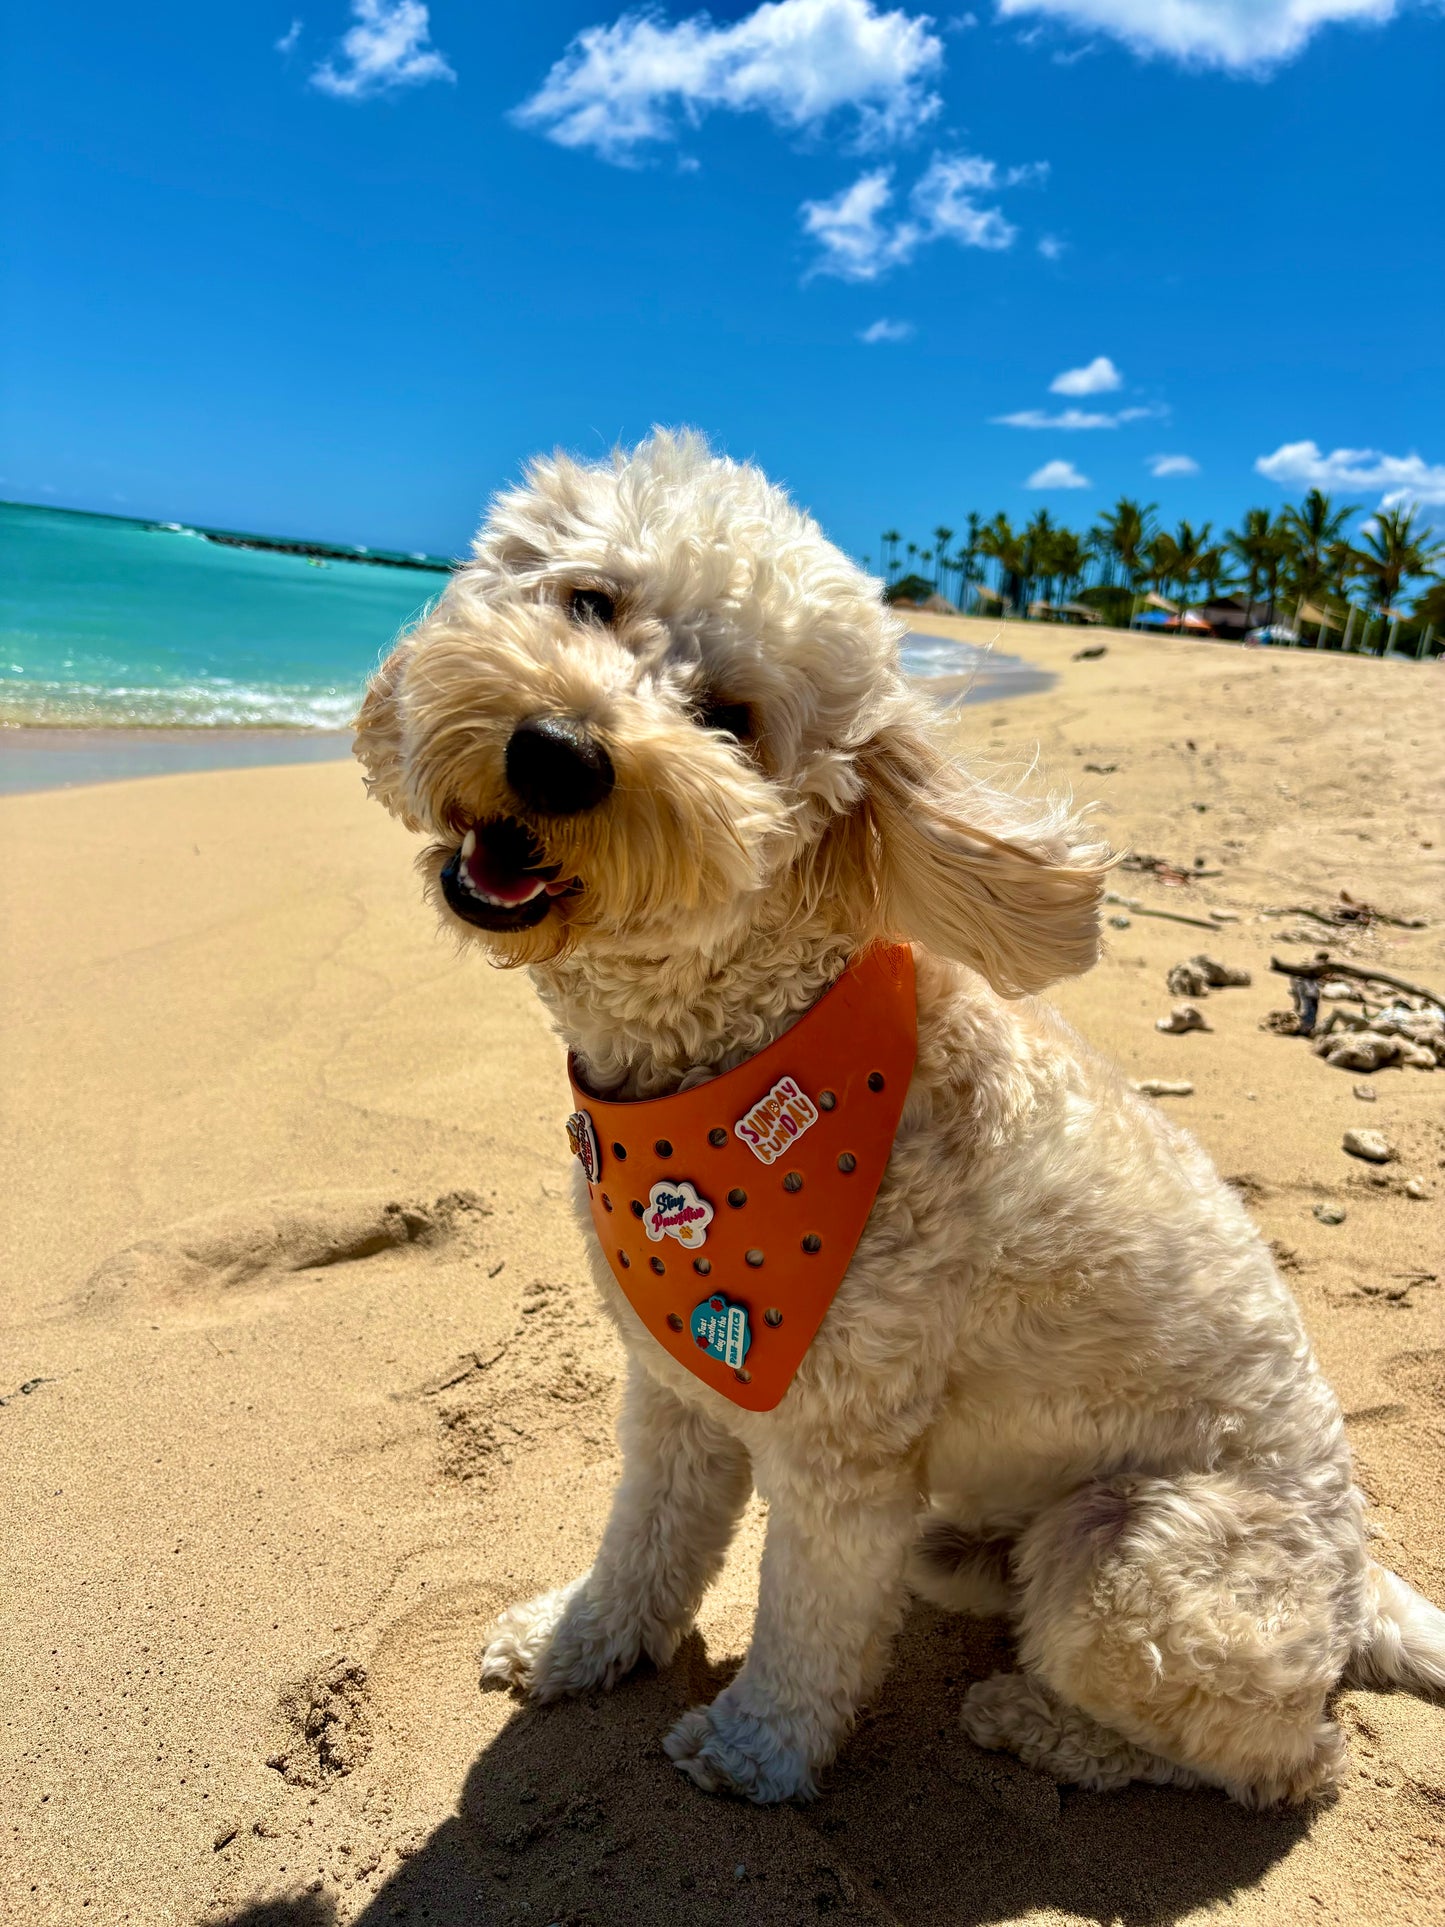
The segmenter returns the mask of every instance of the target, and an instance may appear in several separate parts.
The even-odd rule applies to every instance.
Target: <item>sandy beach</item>
[[[1355,1689],[1339,1696],[1356,1772],[1332,1806],[1251,1815],[1216,1794],[1137,1788],[1109,1797],[1072,1792],[964,1740],[956,1712],[965,1683],[1010,1662],[1003,1624],[912,1612],[887,1686],[811,1807],[761,1811],[694,1792],[664,1758],[659,1739],[684,1706],[711,1695],[747,1647],[762,1522],[756,1507],[676,1666],[600,1697],[532,1712],[478,1685],[477,1647],[496,1611],[586,1568],[613,1488],[621,1353],[592,1300],[569,1208],[564,1061],[527,980],[458,955],[420,900],[409,837],[366,800],[350,761],[184,774],[2,799],[6,1286],[0,1302],[0,1673],[4,1679],[0,1916],[11,1921],[317,1927],[396,1920],[603,1927],[844,1921],[922,1927],[1018,1922],[1445,1922],[1445,1706]],[[1008,767],[1029,761],[1094,800],[1113,841],[1186,872],[1120,871],[1116,894],[1215,927],[1203,929],[1111,904],[1106,959],[1052,997],[1131,1076],[1192,1082],[1172,1104],[1243,1193],[1277,1253],[1346,1410],[1386,1564],[1445,1603],[1445,1071],[1336,1069],[1261,1021],[1290,1002],[1269,958],[1330,954],[1445,989],[1441,671],[1407,664],[1012,625],[998,643],[1056,677],[1048,691],[943,712],[959,747]],[[1209,1032],[1161,1035],[1168,968],[1202,950],[1254,976],[1203,1001]],[[1342,1152],[1345,1131],[1382,1130],[1397,1155],[1377,1168]],[[1401,921],[1321,924],[1344,891]],[[925,617],[919,628],[987,643],[996,626]]]

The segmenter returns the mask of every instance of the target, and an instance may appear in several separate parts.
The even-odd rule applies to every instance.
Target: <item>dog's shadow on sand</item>
[[[1139,1787],[1100,1797],[1062,1788],[1006,1756],[981,1753],[962,1735],[957,1708],[966,1683],[1012,1663],[1002,1623],[966,1621],[918,1605],[905,1624],[888,1684],[811,1806],[763,1809],[698,1793],[669,1764],[658,1741],[684,1707],[711,1698],[726,1679],[693,1636],[664,1675],[640,1675],[607,1697],[520,1710],[470,1768],[458,1808],[384,1884],[355,1919],[367,1927],[403,1920],[447,1927],[509,1922],[604,1927],[677,1921],[711,1927],[775,1927],[825,1916],[892,1927],[973,1927],[1047,1910],[1136,1927],[1168,1922],[1254,1886],[1309,1831],[1309,1809],[1250,1814],[1218,1793]],[[261,1903],[229,1916],[223,1927],[332,1927],[342,1916],[326,1894]]]

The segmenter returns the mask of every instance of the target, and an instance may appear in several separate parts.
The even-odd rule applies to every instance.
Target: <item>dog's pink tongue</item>
[[[534,874],[507,869],[497,862],[484,842],[477,838],[473,847],[462,859],[470,879],[477,888],[494,899],[509,904],[520,904],[535,896],[541,886],[541,880]]]

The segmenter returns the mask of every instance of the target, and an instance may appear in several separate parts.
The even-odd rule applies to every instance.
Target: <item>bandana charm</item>
[[[732,1303],[722,1294],[714,1294],[697,1306],[691,1315],[690,1328],[697,1349],[735,1369],[741,1369],[752,1342],[747,1310],[741,1305]]]
[[[579,1109],[569,1116],[566,1127],[569,1144],[573,1155],[579,1160],[589,1183],[596,1183],[600,1170],[600,1149],[594,1125],[587,1111]]]
[[[734,1126],[734,1132],[764,1165],[770,1165],[789,1148],[795,1140],[819,1120],[819,1111],[792,1076],[783,1076]]]
[[[686,1180],[663,1179],[652,1185],[643,1220],[647,1236],[656,1243],[671,1236],[686,1248],[698,1248],[706,1241],[707,1229],[715,1214],[713,1206]]]

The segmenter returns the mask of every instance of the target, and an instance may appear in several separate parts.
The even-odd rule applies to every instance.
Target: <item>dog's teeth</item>
[[[460,858],[464,862],[470,858],[476,849],[476,834],[474,829],[469,829],[464,837],[460,849]]]

